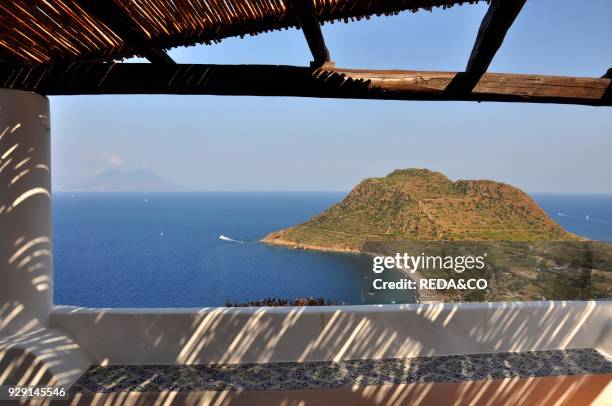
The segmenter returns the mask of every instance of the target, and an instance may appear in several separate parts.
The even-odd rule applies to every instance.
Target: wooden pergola
[[[337,98],[413,100],[453,100],[552,103],[612,106],[611,69],[600,78],[588,78],[497,73],[487,73],[487,69],[526,0],[491,0],[463,72],[439,72],[345,69],[336,67],[331,60],[320,26],[325,23],[358,20],[376,15],[391,15],[408,10],[413,12],[434,7],[446,8],[466,3],[458,0],[8,0],[0,3],[0,87],[33,91],[45,95],[102,94],[196,94],[219,95],[292,96]],[[178,64],[164,51],[169,48],[201,43],[211,44],[232,36],[256,35],[264,31],[301,27],[312,54],[311,66]],[[148,64],[121,63],[117,60],[138,55],[149,60]]]

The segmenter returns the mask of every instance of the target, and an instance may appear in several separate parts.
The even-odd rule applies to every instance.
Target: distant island
[[[65,186],[60,190],[67,191],[104,192],[173,192],[186,190],[185,188],[166,179],[149,170],[141,169],[122,171],[114,169],[109,169],[101,172],[86,180]]]
[[[423,169],[398,169],[383,178],[370,178],[361,182],[340,202],[305,223],[268,234],[262,242],[296,248],[326,250],[345,252],[364,252],[366,242],[407,240],[424,241],[576,241],[582,239],[566,231],[549,217],[526,193],[510,185],[488,180],[461,180],[454,182],[441,173]]]

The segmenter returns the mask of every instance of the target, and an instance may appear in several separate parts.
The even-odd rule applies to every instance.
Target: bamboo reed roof
[[[34,64],[57,62],[101,61],[143,55],[142,44],[133,44],[130,35],[139,34],[152,47],[160,50],[178,46],[214,43],[228,37],[254,35],[269,31],[299,27],[300,23],[291,9],[291,0],[5,0],[0,3],[0,57],[9,63]],[[358,20],[376,15],[396,14],[402,11],[430,10],[434,7],[449,7],[466,3],[475,3],[482,0],[463,1],[449,0],[314,0],[314,12],[319,23]],[[92,8],[102,8],[102,12],[91,12]],[[117,23],[121,24],[121,28],[117,30]]]
[[[488,0],[488,10],[482,20],[464,72],[384,71],[336,68],[326,44],[320,25],[340,21],[347,22],[377,15],[390,15],[405,11],[429,10],[482,1],[434,0],[0,0],[0,88],[32,91],[47,95],[89,94],[197,94],[416,100],[455,100],[579,104],[595,106],[612,106],[612,68],[601,77],[587,78],[489,73],[488,68],[527,0]],[[309,66],[178,64],[164,51],[172,47],[215,43],[227,37],[253,35],[268,31],[300,27],[313,58]],[[132,56],[141,56],[149,60],[150,64],[133,64],[115,61]]]

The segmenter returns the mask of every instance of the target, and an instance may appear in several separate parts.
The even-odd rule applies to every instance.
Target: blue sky
[[[53,182],[56,189],[109,168],[123,169],[148,168],[165,177],[195,190],[348,190],[365,177],[382,176],[396,168],[421,167],[441,171],[453,179],[492,179],[509,183],[531,192],[585,192],[612,193],[612,110],[608,108],[523,104],[446,102],[419,102],[201,96],[72,96],[51,98]],[[442,70],[456,71],[464,68],[486,7],[485,3],[377,18],[351,23],[325,24],[323,30],[332,58],[339,67],[359,68]],[[612,64],[612,25],[608,23],[612,10],[611,1],[529,0],[493,62],[490,71],[600,77]],[[173,49],[169,53],[179,63],[261,63],[307,65],[311,58],[301,31],[292,30],[224,40],[221,44]]]

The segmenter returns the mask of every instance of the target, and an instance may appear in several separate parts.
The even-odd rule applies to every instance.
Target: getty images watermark
[[[486,253],[480,256],[431,256],[424,253],[413,255],[406,253],[398,253],[394,256],[374,256],[372,271],[376,274],[380,274],[386,270],[397,269],[414,274],[419,270],[452,270],[459,274],[472,270],[483,270],[486,266]],[[395,281],[386,281],[380,278],[375,278],[372,283],[375,290],[433,289],[441,290],[448,289],[476,289],[483,290],[487,288],[489,282],[485,279],[464,279],[460,278],[456,279],[424,278],[412,276],[414,278],[405,278]]]

